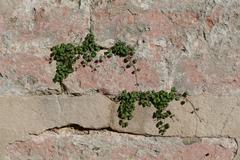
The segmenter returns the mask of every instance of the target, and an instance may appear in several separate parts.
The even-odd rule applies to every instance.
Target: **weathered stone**
[[[237,144],[233,139],[223,138],[204,138],[199,142],[187,145],[184,144],[181,138],[174,138],[150,137],[122,134],[106,131],[91,131],[87,134],[67,129],[62,129],[54,132],[46,132],[40,135],[34,136],[30,139],[22,142],[16,142],[8,146],[6,150],[7,154],[5,158],[11,160],[39,159],[37,160],[50,159],[56,160],[61,159],[71,159],[76,160],[80,159],[84,160],[95,159],[101,160],[112,159],[116,160],[137,159],[160,160],[200,160],[204,159],[225,160],[232,160],[237,149]]]
[[[119,126],[118,121],[117,110],[118,106],[107,98],[101,95],[97,94],[92,96],[73,97],[59,96],[12,97],[0,97],[1,114],[0,118],[1,122],[1,129],[0,133],[1,137],[6,137],[1,143],[1,147],[15,140],[20,140],[25,139],[28,135],[30,133],[36,134],[50,128],[59,127],[70,124],[76,124],[82,127],[99,129],[104,128],[110,128],[117,131],[140,134],[159,135],[152,116],[154,109],[152,108],[144,108],[137,106],[133,119],[129,121],[129,125],[126,129]],[[210,95],[194,96],[190,100],[195,107],[200,109],[196,113],[191,113],[193,109],[189,102],[183,106],[176,102],[170,104],[169,108],[176,116],[171,120],[167,120],[170,124],[170,128],[164,136],[201,137],[213,137],[222,136],[239,137],[240,133],[238,125],[240,120],[238,115],[240,111],[238,106],[239,104],[239,97],[218,97]],[[113,108],[115,112],[111,112]]]
[[[240,139],[238,138],[235,139],[235,140],[237,144],[238,147],[237,148],[236,154],[233,160],[239,160],[240,158],[240,147],[239,149]]]
[[[111,110],[114,104],[114,103],[102,95],[97,94],[92,96],[72,97],[57,96],[53,96],[17,97],[0,97],[0,139],[0,152],[2,152],[3,148],[8,144],[18,140],[23,140],[27,138],[31,134],[38,134],[42,132],[47,129],[51,128],[64,126],[70,124],[77,124],[83,127],[88,128],[107,128],[110,124]]]
[[[114,39],[120,39],[128,42],[132,44],[137,44],[137,56],[139,60],[139,67],[143,69],[138,75],[140,85],[139,89],[145,90],[152,89],[168,88],[174,85],[183,90],[188,90],[193,94],[199,94],[206,92],[217,95],[239,95],[239,67],[238,63],[239,59],[238,55],[240,38],[238,26],[240,25],[239,18],[239,3],[237,0],[229,1],[219,0],[221,1],[198,1],[194,0],[186,1],[167,1],[163,0],[155,1],[147,1],[125,0],[113,1],[103,0],[101,1],[94,1],[93,12],[93,22],[94,32],[98,39],[99,43]],[[135,78],[127,73],[119,72],[120,68],[116,66],[115,59],[111,63],[107,63],[107,67],[100,68],[96,76],[79,69],[78,73],[82,75],[89,74],[85,77],[76,75],[73,79],[82,80],[83,87],[90,88],[90,87],[99,88],[105,81],[104,87],[110,90],[121,90],[125,89],[132,90],[137,90],[137,88],[132,86]],[[94,79],[90,84],[86,83]],[[107,70],[108,76],[105,75]]]
[[[61,1],[53,0],[46,0],[42,1],[36,0],[28,0],[10,1],[0,0],[0,73],[7,78],[2,79],[0,76],[0,95],[24,95],[38,91],[36,90],[58,89],[58,86],[53,83],[52,79],[55,73],[55,64],[49,64],[50,50],[51,47],[57,44],[65,42],[77,42],[88,33],[88,29],[90,24],[90,5],[88,0],[81,0],[81,6],[79,6],[79,2],[74,0],[74,1],[65,0]],[[35,83],[28,82],[27,77],[33,77]]]
[[[134,159],[146,159],[201,160],[205,159],[224,160],[232,159],[235,153],[240,133],[239,125],[240,85],[240,4],[239,0],[170,0],[28,0],[0,0],[0,95],[10,95],[0,97],[0,154],[7,144],[14,143],[6,149],[11,159],[80,159]],[[80,68],[64,81],[70,92],[83,93],[91,92],[97,89],[112,94],[116,94],[123,90],[150,90],[169,89],[174,86],[183,91],[188,90],[192,96],[189,98],[199,111],[191,114],[193,108],[189,102],[182,106],[177,102],[171,103],[169,108],[175,115],[174,120],[169,120],[170,128],[165,135],[169,136],[188,137],[183,139],[177,138],[149,138],[108,132],[104,133],[92,132],[88,135],[79,135],[71,132],[67,135],[61,133],[43,132],[47,129],[64,126],[70,124],[76,124],[82,127],[96,129],[107,128],[109,127],[116,131],[140,134],[159,135],[152,117],[153,109],[137,107],[134,118],[127,128],[121,128],[118,123],[117,112],[117,105],[101,95],[79,97],[57,96],[34,96],[41,95],[59,94],[60,86],[52,82],[55,72],[55,63],[49,64],[50,48],[55,45],[64,42],[80,42],[89,31],[90,27],[96,36],[98,43],[106,47],[111,47],[118,38],[136,47],[137,66],[142,70],[136,75],[140,86],[136,86],[136,77],[131,74],[132,70],[123,71],[121,58],[114,57],[105,62],[94,73],[89,67]],[[236,142],[227,138],[207,139],[194,137],[222,137],[236,137]],[[44,133],[30,139],[28,134],[37,134]],[[233,160],[240,160],[238,153]],[[24,97],[13,97],[13,95],[21,95]],[[77,61],[76,67],[81,62]]]
[[[154,1],[150,0],[121,0],[117,1],[101,0],[94,0],[91,5],[89,0],[74,1],[60,0],[52,0],[40,1],[34,0],[8,1],[0,0],[0,7],[0,65],[0,71],[6,78],[0,78],[0,94],[14,94],[23,95],[34,93],[38,90],[58,89],[58,86],[53,84],[52,79],[55,73],[55,64],[47,64],[50,52],[49,48],[62,42],[77,42],[87,34],[90,27],[90,22],[99,44],[109,47],[118,39],[124,40],[131,44],[136,46],[137,57],[139,61],[138,66],[142,70],[138,74],[139,87],[135,86],[136,81],[130,70],[123,72],[121,60],[117,58],[113,58],[101,65],[96,72],[91,72],[90,67],[82,68],[67,78],[65,82],[70,90],[77,92],[85,92],[91,89],[106,89],[112,92],[118,92],[125,89],[130,90],[168,89],[172,86],[176,86],[182,90],[186,90],[197,95],[206,92],[216,95],[239,95],[239,74],[240,68],[238,55],[240,38],[239,32],[240,28],[239,16],[240,6],[238,0],[227,1],[223,0],[206,2],[202,0],[167,1],[163,0]],[[36,79],[35,83],[28,83],[27,76]]]
[[[193,110],[193,108],[189,102],[184,105],[180,105],[180,102],[175,102],[170,104],[169,108],[175,116],[173,119],[166,120],[170,125],[170,129],[166,132],[165,136],[200,137],[211,137],[222,136],[239,137],[240,133],[240,130],[238,126],[240,122],[239,114],[240,110],[239,106],[240,98],[236,97],[222,96],[203,95],[199,96],[191,97],[190,100],[195,107],[200,109],[195,113],[191,113]],[[156,123],[152,118],[152,114],[156,110],[152,108],[144,108],[137,106],[134,114],[134,118],[130,121],[127,128],[123,128],[119,126],[119,120],[117,116],[117,107],[115,107],[115,111],[112,118],[111,128],[115,130],[139,134],[143,134],[158,135],[158,129],[155,127]]]

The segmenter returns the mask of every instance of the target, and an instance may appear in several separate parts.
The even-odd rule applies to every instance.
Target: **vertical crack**
[[[78,1],[79,9],[81,8],[81,0]]]
[[[232,153],[234,153],[233,160],[240,160],[236,158],[240,158],[238,157],[239,153],[239,150],[240,152],[239,147],[239,143],[237,139],[235,138],[232,139],[235,141],[235,142],[237,146],[236,147],[236,151]]]

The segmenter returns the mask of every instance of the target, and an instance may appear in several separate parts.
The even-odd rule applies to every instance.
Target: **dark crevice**
[[[133,16],[139,15],[138,14],[134,12],[129,9],[127,9],[128,12]]]
[[[78,124],[72,123],[62,126],[58,127],[55,127],[47,129],[40,133],[29,133],[29,135],[33,135],[37,136],[43,134],[44,132],[48,132],[48,131],[57,133],[59,129],[60,130],[66,128],[70,128],[75,130],[78,131],[82,132],[87,131],[89,133],[91,131],[106,131],[118,133],[123,134],[135,135],[139,136],[150,137],[180,137],[178,136],[169,136],[153,135],[147,134],[143,133],[145,134],[136,133],[125,131],[121,131],[115,130],[110,127],[94,128],[89,128],[83,127]]]
[[[81,8],[81,0],[78,1],[79,9]]]
[[[237,139],[235,138],[233,138],[237,146],[236,148],[237,148],[235,152],[234,151],[234,155],[233,160],[238,160],[236,159],[239,154],[239,150],[240,152],[239,148],[239,144]]]
[[[125,134],[132,135],[148,137],[154,137],[171,138],[179,138],[183,139],[188,138],[194,138],[198,139],[207,138],[225,138],[234,140],[234,141],[237,145],[237,149],[238,147],[238,143],[236,139],[236,138],[228,136],[194,136],[190,136],[172,135],[153,135],[146,133],[135,133],[127,131],[119,131],[114,129],[109,126],[110,127],[90,128],[84,127],[78,124],[74,123],[71,123],[63,126],[50,128],[45,130],[42,132],[37,134],[35,133],[29,133],[29,135],[35,135],[37,136],[42,134],[43,133],[48,131],[53,132],[57,132],[57,131],[65,128],[69,128],[73,129],[77,131],[83,132],[84,131],[90,132],[91,131],[106,131],[113,132],[121,134]]]
[[[66,128],[70,128],[80,132],[87,131],[89,133],[91,131],[104,131],[104,130],[106,131],[118,133],[124,134],[135,135],[149,137],[162,137],[157,135],[156,136],[152,135],[145,134],[141,134],[124,131],[119,131],[115,130],[110,127],[94,128],[89,128],[83,127],[78,124],[72,123],[59,127],[55,127],[51,128],[45,130],[39,134],[30,133],[30,135],[39,135],[47,131],[57,132],[59,130]]]

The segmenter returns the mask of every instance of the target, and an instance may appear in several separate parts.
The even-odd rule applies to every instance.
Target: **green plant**
[[[135,52],[134,48],[129,45],[126,44],[126,42],[118,41],[117,41],[114,46],[110,48],[110,49],[107,53],[113,54],[117,56],[122,57],[133,56]]]
[[[73,44],[69,43],[67,44],[62,44],[55,46],[51,48],[52,53],[51,54],[51,60],[55,60],[56,62],[56,73],[53,79],[53,80],[56,84],[56,82],[62,83],[63,79],[67,78],[68,75],[74,71],[73,66],[73,65],[76,61],[78,59],[78,55],[76,54],[75,47]]]
[[[136,75],[135,76],[136,82],[137,87],[138,85],[137,72],[141,71],[140,70],[140,68],[137,68],[135,64],[137,63],[137,59],[135,57],[134,59],[135,50],[132,46],[128,45],[124,42],[120,41],[117,41],[114,46],[109,49],[105,54],[106,55],[109,57],[111,57],[113,55],[118,56],[123,58],[123,61],[125,65],[124,68],[126,69],[133,68],[132,74]]]
[[[77,47],[78,48],[77,51],[78,49],[78,54],[82,55],[82,57],[85,63],[89,63],[90,62],[97,56],[97,52],[100,51],[101,46],[100,46],[96,44],[94,35],[93,35],[91,31],[85,38],[85,39],[82,43],[82,45]]]
[[[57,45],[51,48],[50,63],[54,60],[56,63],[56,73],[53,79],[54,83],[59,83],[64,92],[68,88],[63,84],[63,80],[67,78],[74,70],[74,65],[77,60],[81,60],[81,66],[84,67],[88,66],[95,70],[94,64],[102,63],[103,61],[115,56],[122,58],[124,65],[124,69],[133,68],[132,74],[134,74],[136,79],[136,85],[138,85],[137,74],[141,69],[136,67],[137,59],[133,57],[135,54],[135,50],[132,46],[128,45],[124,42],[118,41],[110,48],[105,48],[99,45],[95,42],[95,38],[91,30],[87,35],[82,43],[78,45],[69,43]],[[173,87],[170,92],[165,91],[161,90],[162,91],[130,92],[124,91],[114,99],[117,99],[120,103],[118,110],[119,124],[123,127],[127,127],[128,123],[133,117],[133,113],[135,109],[136,103],[140,106],[145,107],[149,107],[153,106],[156,110],[152,117],[157,121],[156,126],[159,130],[159,134],[164,134],[169,127],[169,124],[165,122],[165,119],[170,118],[174,116],[171,111],[167,109],[169,103],[174,100],[178,100],[183,97],[185,99],[180,103],[184,106],[185,102],[189,102],[193,108],[192,114],[194,113],[200,118],[197,114],[198,108],[195,108],[193,104],[187,98],[187,91],[182,94],[177,92],[175,87]],[[101,50],[105,50],[104,55],[97,56],[97,53]]]
[[[55,83],[59,82],[61,86],[64,86],[63,81],[65,79],[74,71],[74,64],[75,64],[77,60],[81,59],[81,64],[83,68],[89,64],[91,65],[89,65],[95,72],[96,68],[90,63],[94,61],[95,64],[102,63],[104,59],[105,60],[109,59],[110,58],[114,55],[125,59],[123,61],[128,64],[126,64],[125,68],[128,68],[133,67],[134,69],[133,73],[136,74],[136,72],[141,71],[135,67],[137,60],[132,58],[134,57],[135,51],[133,47],[121,41],[117,41],[111,48],[105,48],[99,45],[95,42],[95,38],[92,32],[90,30],[90,32],[85,38],[83,42],[79,45],[75,45],[70,43],[57,45],[51,48],[50,63],[54,60],[56,61],[56,73],[53,79]],[[106,50],[104,54],[104,56],[97,56],[97,53],[102,49]]]
[[[92,61],[92,59],[96,57],[97,52],[100,50],[100,46],[98,46],[95,42],[95,38],[91,31],[85,38],[85,39],[82,43],[82,45],[76,45],[69,43],[65,44],[63,43],[59,45],[52,47],[51,50],[52,52],[50,56],[50,64],[54,59],[56,62],[56,73],[53,79],[53,80],[56,84],[56,82],[62,83],[64,79],[68,77],[68,75],[74,71],[73,66],[78,59],[81,58],[83,59],[82,64],[84,65]]]
[[[164,134],[167,129],[169,128],[169,124],[164,121],[167,118],[172,118],[174,115],[168,110],[167,109],[169,103],[174,100],[178,100],[182,97],[186,97],[187,93],[180,94],[177,92],[175,87],[173,87],[170,92],[163,91],[163,90],[156,92],[157,91],[136,92],[130,92],[124,91],[119,95],[118,100],[120,102],[118,110],[118,117],[120,118],[119,123],[122,127],[127,127],[128,123],[127,121],[131,120],[133,117],[133,113],[135,109],[136,103],[141,106],[144,107],[149,107],[153,106],[156,110],[153,114],[153,119],[157,120],[156,126],[159,130],[159,134]],[[184,101],[180,102],[183,103]]]

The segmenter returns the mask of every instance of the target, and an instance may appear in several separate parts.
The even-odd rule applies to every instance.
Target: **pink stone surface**
[[[16,8],[11,12],[6,12],[6,14],[0,15],[0,33],[1,37],[0,44],[0,72],[4,78],[0,79],[1,83],[0,88],[0,94],[18,94],[33,93],[38,90],[56,89],[56,85],[52,81],[55,70],[55,64],[49,64],[50,50],[51,47],[57,44],[65,42],[72,42],[75,40],[79,41],[79,38],[84,37],[88,31],[90,18],[89,15],[89,8],[83,5],[80,9],[78,2],[70,1],[69,2],[52,0],[46,1],[32,1],[24,0],[19,2]],[[28,77],[34,78],[34,83],[29,82],[27,81]]]
[[[135,75],[132,74],[133,69],[131,68],[124,71],[122,67],[124,65],[121,58],[117,58],[108,59],[108,61],[101,64],[100,65],[97,69],[97,71],[92,72],[92,69],[90,67],[80,68],[74,73],[72,77],[69,78],[64,82],[73,90],[77,88],[71,88],[71,85],[75,82],[80,82],[78,83],[77,83],[79,88],[84,89],[106,89],[112,93],[117,93],[121,91],[126,89],[130,91],[134,90],[138,90],[139,88],[148,89],[153,89],[158,87],[158,81],[160,81],[159,77],[155,75],[157,75],[158,74],[156,70],[144,60],[139,60],[137,66],[145,66],[141,68],[141,70],[137,76],[137,81],[136,79]],[[138,82],[140,86],[141,87],[137,87],[136,84]]]
[[[23,55],[19,54],[14,55],[4,56],[4,57],[0,59],[0,63],[2,64],[0,68],[0,72],[4,75],[8,75],[8,77],[12,80],[17,81],[27,77],[30,76],[34,79],[35,79],[36,83],[47,86],[52,84],[51,72],[48,66],[49,64],[48,60],[44,57],[40,57],[29,54],[25,54]]]
[[[5,78],[0,79],[1,89],[0,94],[4,94],[8,93],[9,88],[20,94],[24,94],[28,92],[33,93],[37,90],[55,89],[59,89],[58,85],[54,84],[51,81],[55,73],[55,65],[46,63],[50,53],[50,48],[55,45],[64,42],[79,42],[88,32],[91,24],[94,33],[99,44],[110,47],[118,38],[136,47],[136,57],[139,61],[137,66],[142,69],[138,74],[139,87],[135,86],[136,81],[130,70],[123,72],[122,65],[122,60],[115,57],[102,64],[96,72],[91,72],[90,68],[80,68],[73,74],[68,77],[64,82],[71,91],[76,92],[83,92],[93,89],[105,89],[111,92],[118,92],[124,90],[131,90],[168,89],[174,85],[181,90],[187,90],[193,95],[205,92],[217,95],[237,95],[240,91],[239,75],[240,67],[239,63],[240,59],[239,54],[240,48],[238,44],[240,40],[239,31],[240,22],[238,20],[240,15],[238,1],[233,1],[229,2],[221,0],[217,2],[208,2],[192,0],[188,1],[184,0],[179,2],[162,0],[158,1],[146,0],[137,2],[136,0],[125,0],[111,1],[105,0],[89,2],[88,0],[82,0],[80,7],[78,1],[58,1],[54,0],[38,1],[32,1],[24,0],[9,3],[10,10],[5,9],[5,3],[1,1],[2,10],[0,13],[0,33],[1,37],[0,44],[0,61],[1,65],[0,69]],[[16,79],[22,78],[19,76],[29,76],[37,79],[37,84],[20,85]],[[34,71],[21,69],[21,64],[27,64],[26,67],[32,66]],[[13,59],[18,59],[19,62],[10,65],[9,61]],[[13,68],[17,68],[15,72],[10,72]],[[30,59],[34,61],[28,64]],[[41,63],[41,68],[37,66]]]
[[[237,80],[239,67],[238,62],[240,60],[237,54],[239,50],[238,42],[240,38],[237,34],[236,25],[240,23],[236,21],[236,12],[238,7],[234,7],[234,3],[230,3],[227,7],[223,1],[203,9],[205,14],[202,13],[202,7],[210,4],[203,4],[202,1],[182,1],[178,3],[162,1],[141,1],[138,5],[133,1],[120,0],[109,3],[105,1],[102,3],[97,3],[94,9],[93,16],[94,30],[98,38],[99,42],[103,42],[109,39],[121,39],[133,44],[138,44],[138,57],[145,62],[144,64],[148,63],[149,70],[154,75],[144,76],[154,81],[149,81],[145,79],[141,79],[142,84],[141,89],[145,89],[149,86],[154,89],[165,88],[169,88],[169,86],[177,86],[177,88],[188,90],[193,94],[200,94],[204,92],[208,92],[212,94],[225,95],[237,94],[240,91],[235,87],[240,85]],[[228,22],[226,28],[221,27]],[[226,17],[234,17],[235,14],[235,18],[226,19]],[[144,73],[139,73],[139,76],[144,75]],[[140,65],[141,69],[146,66]],[[129,89],[127,85],[123,88]],[[226,76],[228,80],[223,80]],[[115,89],[120,89],[116,85]],[[231,82],[227,81],[232,78]],[[144,8],[143,6],[149,6]]]
[[[188,91],[192,95],[208,94],[216,98],[211,105],[198,102],[199,108],[207,106],[212,117],[208,117],[211,130],[215,130],[218,126],[230,127],[230,131],[225,133],[237,130],[237,123],[229,125],[237,116],[237,112],[232,112],[227,108],[215,115],[213,107],[220,107],[224,103],[215,97],[224,95],[229,96],[239,96],[240,92],[240,15],[240,2],[236,0],[227,1],[223,0],[170,0],[80,0],[24,0],[8,1],[0,0],[0,95],[34,95],[40,91],[50,91],[40,93],[49,93],[54,90],[53,94],[58,93],[59,85],[52,82],[55,72],[55,63],[49,64],[50,48],[56,44],[70,42],[80,42],[89,31],[91,26],[99,44],[110,47],[118,38],[136,47],[136,54],[134,58],[138,59],[137,67],[142,70],[136,75],[140,86],[136,86],[136,77],[131,73],[133,69],[123,70],[122,59],[115,57],[111,58],[104,62],[93,73],[89,67],[79,68],[80,60],[74,65],[78,69],[63,82],[71,92],[81,92],[85,93],[90,90],[103,89],[110,93],[117,93],[123,90],[150,90],[169,89],[174,85],[180,90]],[[151,160],[232,160],[236,153],[237,145],[232,138],[201,138],[200,141],[185,145],[182,138],[174,137],[149,137],[107,132],[90,131],[88,134],[76,131],[70,131],[66,133],[61,130],[55,133],[50,131],[33,137],[25,141],[14,142],[5,149],[10,160],[22,160],[31,159],[46,160],[51,159],[55,160],[82,159],[110,159],[123,160],[128,159]],[[238,100],[231,103],[229,99],[222,106],[239,106]],[[226,115],[228,116],[223,124],[219,125],[219,120]],[[232,113],[236,116],[228,120]],[[188,129],[188,120],[184,127]]]
[[[17,142],[12,144],[6,149],[8,157],[12,160],[18,159],[20,157],[31,159],[38,157],[39,160],[48,159],[77,159],[88,160],[101,159],[124,160],[128,159],[151,160],[224,160],[232,160],[236,151],[236,144],[234,140],[223,138],[213,140],[209,138],[200,139],[200,141],[189,144],[184,144],[182,138],[169,138],[137,136],[106,131],[91,131],[88,133],[79,132],[77,131],[63,129],[54,133],[52,132],[46,132],[38,136],[34,136],[33,138],[23,142]],[[213,144],[212,141],[216,141]]]

